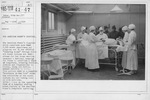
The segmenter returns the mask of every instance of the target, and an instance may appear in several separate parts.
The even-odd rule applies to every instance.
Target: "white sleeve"
[[[72,42],[75,41],[75,37],[69,36],[66,41],[66,44],[70,45],[74,43]]]
[[[77,39],[81,39],[81,35],[80,33],[77,35]]]
[[[99,34],[96,36],[97,40],[100,40],[99,35]]]
[[[129,34],[126,32],[124,36],[123,41],[125,44],[128,40]]]
[[[93,34],[91,34],[91,38],[92,42],[97,42],[98,41],[97,37]]]
[[[66,41],[67,46],[68,45],[71,45],[72,43],[72,42],[69,37],[68,37]]]
[[[90,35],[86,34],[85,39],[87,42],[89,40],[89,36]]]
[[[105,33],[104,36],[105,34],[105,39],[108,39],[108,37]]]
[[[132,31],[129,35],[129,36],[127,44],[128,50],[129,48],[129,46],[130,48],[133,43],[135,39],[135,35]]]

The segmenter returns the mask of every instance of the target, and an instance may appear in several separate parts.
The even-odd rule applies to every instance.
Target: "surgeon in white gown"
[[[70,48],[68,49],[73,50],[75,49],[74,42],[76,39],[75,35],[76,31],[73,27],[70,32],[71,32],[69,36],[67,37],[66,44],[70,46]]]
[[[85,32],[86,28],[87,27],[82,26],[81,28],[81,32],[78,34],[77,39],[81,41],[77,44],[76,51],[76,57],[79,58],[85,58],[85,57],[86,53],[85,55],[86,46],[88,43],[87,39],[88,41],[87,37],[88,39],[88,34]]]
[[[100,27],[99,29],[99,33],[96,37],[98,38],[96,39],[103,41],[101,40],[105,40],[109,37],[104,33],[102,32],[104,32],[103,27]]]
[[[127,73],[130,75],[131,75],[137,72],[138,68],[138,60],[137,53],[136,40],[137,38],[135,30],[135,25],[133,24],[131,24],[128,26],[129,30],[129,35],[127,45],[126,43],[127,49],[127,56],[126,69],[131,70]]]
[[[103,59],[108,58],[108,45],[107,45],[103,43],[107,40],[105,39],[108,39],[108,37],[104,32],[104,31],[103,27],[99,27],[98,32],[99,32],[97,36],[96,34],[96,37],[98,41],[97,44],[96,42],[98,52],[99,56],[98,54],[99,58],[99,59]]]
[[[123,46],[126,45],[127,45],[129,36],[128,29],[127,25],[126,27],[125,25],[122,29],[122,30],[125,34],[123,38]],[[123,51],[122,62],[122,66],[125,70],[126,69],[127,63],[127,51]]]
[[[125,33],[123,38],[123,42],[126,44],[128,41],[129,35],[128,30],[129,30],[127,26],[124,26],[122,29],[123,32]]]
[[[82,26],[81,29],[81,31],[77,36],[78,41],[79,39],[86,40],[87,40],[87,35],[89,35],[85,32],[86,28],[87,27]]]
[[[96,27],[92,26],[89,28],[90,32],[88,38],[89,45],[87,46],[86,53],[85,63],[85,67],[91,70],[95,69],[99,69],[100,67],[98,61],[98,53],[97,48],[95,42],[97,42],[97,39],[95,35],[94,36],[95,28]]]
[[[75,33],[76,35],[76,31],[73,27],[70,32],[70,35],[67,37],[66,44],[69,45],[68,51],[69,50],[71,50],[73,54],[74,58],[73,63],[75,66],[75,43],[74,43],[76,40]]]

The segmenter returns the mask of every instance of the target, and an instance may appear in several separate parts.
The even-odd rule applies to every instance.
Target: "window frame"
[[[47,11],[47,19],[48,19],[47,21],[47,30],[48,32],[57,30],[57,13],[54,12],[50,10]],[[52,29],[52,26],[51,26],[51,28],[49,26],[51,24],[49,23],[49,13],[51,13],[51,19],[52,19],[52,14],[54,15],[54,20],[53,21],[54,22],[54,25]],[[52,24],[51,25],[52,25]]]

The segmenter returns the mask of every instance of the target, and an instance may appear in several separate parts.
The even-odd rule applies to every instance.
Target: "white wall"
[[[145,45],[145,9],[144,11],[145,7],[144,5],[130,5],[130,11],[129,13],[129,9],[124,9],[129,7],[126,7],[126,5],[120,6],[120,8],[123,8],[125,12],[123,13],[111,13],[107,11],[114,6],[113,5],[105,6],[107,5],[103,6],[104,8],[101,6],[88,6],[91,7],[86,9],[91,9],[99,13],[92,14],[94,13],[88,14],[74,14],[71,18],[67,20],[67,34],[71,28],[75,28],[77,31],[78,34],[80,32],[80,28],[82,25],[85,26],[90,27],[91,25],[98,26],[104,26],[110,24],[110,26],[116,25],[118,31],[118,28],[124,25],[129,25],[130,23],[134,23],[136,26],[137,37],[138,43],[144,43]],[[104,9],[105,7],[109,7],[106,9]],[[82,7],[83,10],[86,8]],[[108,12],[106,13],[103,12],[106,11],[105,12]],[[105,11],[102,10],[103,9]],[[97,10],[94,10],[95,9]]]
[[[57,22],[58,25],[57,30],[59,35],[60,34],[66,34],[66,19],[64,13],[58,13],[58,18],[57,16],[58,20],[58,24]]]
[[[115,25],[116,25],[118,31],[118,28],[124,25],[129,25],[130,23],[134,23],[136,26],[136,30],[139,44],[140,43],[145,43],[145,9],[145,5],[141,4],[143,5],[117,5],[125,12],[121,13],[110,13],[110,10],[116,5],[110,4],[96,5],[88,5],[84,4],[78,7],[80,7],[79,11],[80,10],[90,10],[94,11],[94,13],[88,14],[74,14],[71,16],[68,15],[68,16],[64,13],[60,12],[56,12],[57,14],[57,30],[53,31],[47,31],[47,27],[48,17],[46,13],[48,11],[46,11],[41,15],[44,16],[45,21],[42,23],[45,23],[44,26],[42,25],[44,27],[45,31],[46,34],[41,34],[44,35],[61,34],[68,34],[70,29],[74,27],[77,31],[78,34],[80,32],[80,28],[81,26],[85,26],[90,27],[91,25],[98,26],[104,26],[110,24],[110,26]]]

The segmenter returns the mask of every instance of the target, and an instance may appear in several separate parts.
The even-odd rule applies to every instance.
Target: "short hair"
[[[105,26],[104,25],[104,29],[107,29],[109,27]]]
[[[116,29],[116,26],[114,25],[113,24],[112,29]]]

